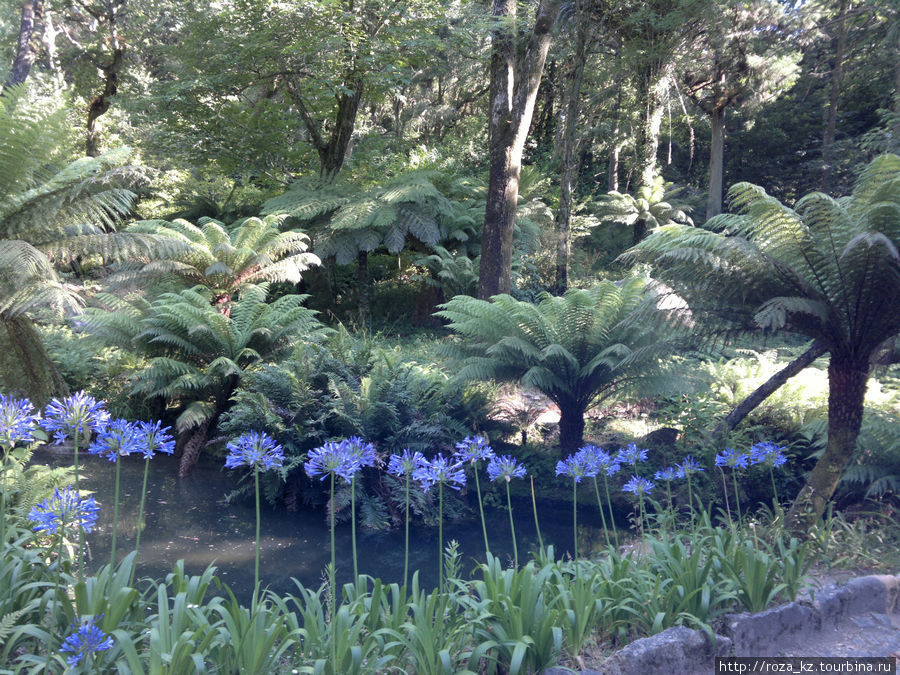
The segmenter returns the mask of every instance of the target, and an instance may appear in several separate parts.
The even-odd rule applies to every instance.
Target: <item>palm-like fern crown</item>
[[[647,229],[652,229],[674,223],[692,225],[693,222],[684,209],[670,200],[677,196],[681,189],[666,190],[666,185],[661,177],[657,177],[652,184],[639,187],[634,195],[612,191],[602,197],[598,211],[599,220],[603,222],[623,223],[630,226],[640,221],[646,223]]]
[[[448,234],[440,223],[450,223],[458,218],[453,205],[433,183],[434,172],[414,171],[402,175],[381,186],[362,191],[350,185],[333,183],[317,184],[301,181],[284,194],[264,203],[264,213],[285,213],[300,222],[308,222],[327,217],[328,225],[316,239],[316,252],[323,257],[334,255],[338,264],[347,264],[355,260],[358,253],[372,251],[382,246],[392,253],[400,253],[410,236],[427,245],[435,245]]]
[[[669,379],[657,358],[666,349],[663,338],[673,334],[675,313],[657,310],[653,292],[642,278],[631,278],[617,284],[606,280],[592,289],[571,289],[559,298],[544,294],[538,304],[518,301],[507,295],[496,296],[489,302],[459,295],[446,303],[438,315],[450,320],[450,327],[462,337],[450,347],[451,353],[465,360],[458,377],[469,379],[520,380],[525,384],[536,387],[561,404],[576,404],[583,408],[593,401],[630,389],[658,387]]]
[[[217,295],[230,296],[247,284],[265,281],[299,283],[303,271],[320,262],[317,256],[308,252],[309,237],[297,231],[282,232],[280,227],[284,217],[270,215],[263,218],[249,218],[239,222],[230,228],[218,221],[207,218],[200,219],[197,226],[181,218],[171,222],[162,220],[140,221],[128,227],[128,232],[157,235],[166,237],[184,244],[183,253],[173,259],[148,262],[137,270],[119,275],[118,282],[129,281],[150,276],[178,276],[189,283],[206,286]]]
[[[221,314],[211,305],[212,293],[207,287],[199,286],[176,293],[164,293],[152,303],[137,299],[129,303],[108,295],[97,296],[112,306],[113,311],[87,310],[85,328],[113,344],[131,344],[136,350],[152,357],[149,366],[135,374],[133,393],[150,397],[159,396],[185,404],[185,409],[178,421],[179,430],[194,426],[211,416],[214,409],[211,400],[227,377],[240,377],[246,368],[327,330],[316,318],[316,312],[302,306],[307,296],[286,295],[271,303],[265,301],[269,286],[261,284],[243,286],[240,301],[235,303],[229,317]]]
[[[23,87],[13,87],[0,100],[0,312],[11,317],[39,305],[52,304],[74,307],[77,301],[71,289],[57,279],[51,263],[95,255],[106,261],[120,260],[139,255],[161,254],[160,243],[150,237],[112,232],[116,223],[129,213],[135,194],[128,188],[143,179],[142,170],[126,164],[131,153],[127,148],[113,151],[96,158],[81,158],[58,169],[52,167],[67,133],[65,113],[27,104]]]
[[[872,162],[859,179],[851,196],[835,199],[817,192],[801,198],[792,210],[754,185],[739,182],[728,193],[736,214],[720,215],[706,223],[708,230],[672,224],[656,232],[627,254],[631,258],[655,260],[659,277],[670,280],[698,313],[714,318],[726,317],[747,328],[787,329],[821,341],[833,352],[849,357],[867,358],[878,345],[900,330],[900,157],[885,154]]]

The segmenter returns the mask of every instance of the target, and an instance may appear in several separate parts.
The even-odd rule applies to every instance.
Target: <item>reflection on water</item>
[[[202,461],[188,477],[177,478],[177,459],[159,455],[151,461],[138,568],[139,575],[162,579],[178,559],[184,559],[187,572],[198,575],[208,564],[216,564],[220,578],[242,599],[249,598],[253,583],[255,512],[251,500],[226,505],[224,496],[234,488],[234,481],[217,464]],[[263,584],[280,593],[297,592],[291,577],[313,588],[322,582],[324,569],[330,561],[329,529],[322,510],[291,513],[262,503],[260,574]],[[115,464],[97,457],[79,453],[83,489],[94,491],[101,510],[97,528],[87,536],[94,569],[109,560],[112,526]],[[403,581],[404,530],[372,533],[360,530],[357,535],[360,573],[382,578],[386,582]],[[134,548],[144,461],[137,456],[122,459],[117,553],[119,560]],[[410,571],[419,570],[421,584],[431,587],[437,583],[437,527],[412,526],[410,532]],[[444,524],[444,541],[459,541],[464,576],[484,557],[482,532],[477,520]],[[554,544],[559,555],[572,547],[571,506],[538,506],[544,544]],[[485,509],[492,552],[504,559],[512,559],[512,545],[506,511]],[[521,560],[538,547],[530,500],[513,505]],[[349,581],[352,575],[351,530],[349,523],[336,525],[338,583]],[[43,449],[34,454],[35,461],[58,465],[72,464],[72,455]],[[597,538],[597,531],[581,531],[581,537]]]

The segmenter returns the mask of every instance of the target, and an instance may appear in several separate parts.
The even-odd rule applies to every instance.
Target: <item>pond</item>
[[[146,528],[141,536],[138,575],[162,579],[178,559],[184,559],[187,572],[197,575],[214,563],[220,577],[242,601],[250,598],[253,584],[255,513],[251,498],[226,504],[225,496],[235,488],[235,481],[215,461],[201,461],[188,477],[177,477],[177,458],[157,455],[150,464],[144,519]],[[330,558],[329,530],[323,509],[291,512],[262,503],[260,578],[263,584],[278,593],[297,593],[292,577],[309,587],[318,587]],[[91,555],[89,566],[92,571],[109,560],[112,530],[115,463],[79,452],[82,489],[93,491],[101,509],[98,525],[86,538]],[[402,582],[404,555],[403,527],[387,532],[357,531],[359,573],[381,578],[385,582]],[[134,548],[144,464],[142,456],[122,458],[117,554],[119,561]],[[433,587],[437,582],[438,528],[413,524],[410,530],[410,575],[417,569],[422,586]],[[458,540],[464,577],[485,558],[483,538],[473,495],[474,519],[444,523],[444,542]],[[538,510],[545,545],[554,545],[558,556],[572,549],[572,505],[539,503]],[[521,564],[539,546],[530,499],[512,503]],[[513,550],[506,510],[485,508],[492,554],[511,561]],[[352,580],[351,526],[349,522],[336,524],[338,583]],[[591,540],[599,540],[599,532],[591,527],[596,510],[579,505],[579,550]],[[34,461],[47,464],[72,465],[72,453],[50,448],[35,451]]]

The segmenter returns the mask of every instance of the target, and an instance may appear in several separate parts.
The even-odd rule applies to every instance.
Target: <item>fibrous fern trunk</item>
[[[22,391],[35,405],[42,406],[54,396],[63,396],[68,394],[68,389],[64,379],[44,347],[31,320],[24,316],[12,317],[2,316],[0,320],[0,388],[8,392]]]
[[[824,453],[815,466],[786,516],[786,522],[791,529],[800,534],[807,533],[824,512],[827,504],[834,492],[846,466],[854,452],[862,421],[866,386],[869,375],[869,360],[843,356],[833,354],[829,366],[828,438]]]
[[[182,477],[186,476],[196,464],[203,449],[206,443],[210,426],[210,420],[208,420],[191,429],[187,434],[187,439],[183,446],[182,454],[179,466],[178,476]]]
[[[585,425],[584,418],[584,410],[576,405],[560,405],[560,420],[559,424],[560,438],[561,457],[564,457],[576,450],[583,444],[583,438]]]

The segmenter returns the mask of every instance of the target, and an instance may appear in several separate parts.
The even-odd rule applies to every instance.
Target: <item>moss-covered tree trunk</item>
[[[799,534],[807,533],[821,516],[834,492],[846,466],[854,452],[862,421],[865,391],[869,373],[869,358],[851,357],[832,354],[829,366],[828,438],[824,453],[813,469],[786,516],[786,522],[793,531]]]

